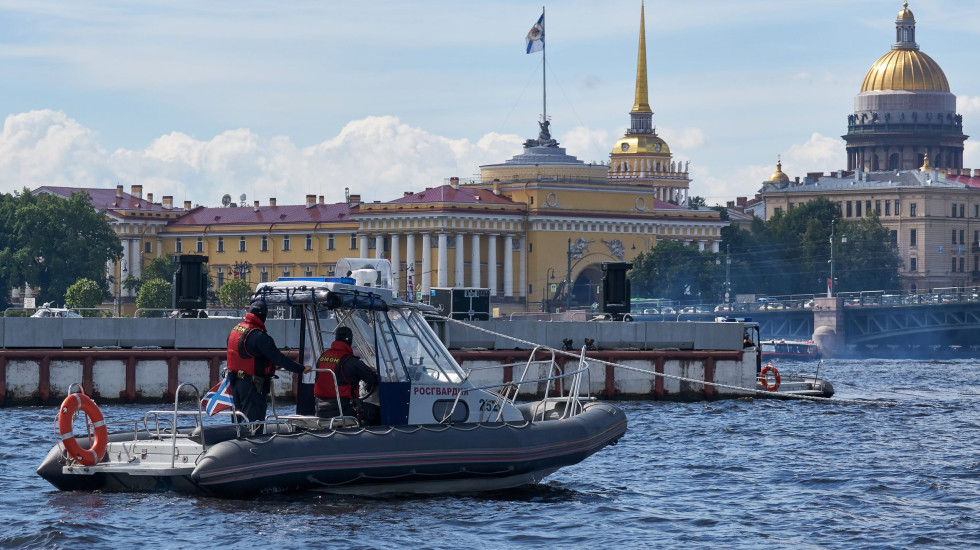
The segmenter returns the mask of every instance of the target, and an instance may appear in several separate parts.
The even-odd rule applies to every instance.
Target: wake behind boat
[[[478,386],[471,381],[472,371],[461,370],[422,316],[428,306],[400,301],[390,287],[390,264],[385,260],[350,259],[353,278],[289,278],[260,285],[254,296],[270,304],[303,308],[301,328],[315,358],[323,351],[333,333],[321,329],[320,318],[333,315],[339,325],[351,328],[362,360],[378,372],[377,402],[381,410],[381,426],[363,426],[357,417],[279,416],[275,411],[262,422],[215,425],[202,409],[198,389],[185,383],[178,389],[173,410],[149,410],[140,421],[121,424],[103,423],[98,407],[80,391],[69,394],[59,413],[60,438],[39,467],[37,473],[61,490],[171,491],[228,496],[315,490],[341,493],[438,492],[502,489],[537,482],[562,467],[576,464],[625,435],[627,418],[619,408],[579,394],[588,367],[584,348],[577,364],[568,362],[563,373],[554,359],[511,365],[515,380],[502,386]],[[544,388],[543,400],[518,404],[517,395]],[[75,436],[72,421],[78,411],[86,418],[86,436]],[[181,409],[181,396],[193,398],[194,406]]]

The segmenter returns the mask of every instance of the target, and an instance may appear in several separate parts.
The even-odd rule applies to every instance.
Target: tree
[[[676,241],[661,241],[649,253],[641,254],[633,260],[634,266],[629,275],[632,289],[631,293],[637,296],[641,296],[693,301],[702,299],[713,301],[718,298],[723,280],[723,267],[717,263],[718,255],[710,252],[703,252],[692,246],[685,245]]]
[[[156,257],[148,261],[142,268],[142,278],[145,282],[151,279],[161,279],[168,282],[172,282],[175,274],[178,268],[178,264],[173,263],[173,254],[167,254],[160,257]]]
[[[122,254],[122,245],[109,224],[104,211],[93,210],[88,193],[74,193],[67,199],[51,195],[34,196],[26,187],[21,194],[0,194],[0,280],[5,296],[12,287],[25,283],[38,287],[38,301],[62,301],[69,286],[82,277],[95,281],[102,290],[109,291],[105,267],[107,262],[118,260]]]
[[[92,317],[97,316],[99,312],[91,310],[101,304],[105,298],[106,294],[94,280],[83,278],[77,281],[68,288],[65,294],[65,307],[81,309],[80,314],[86,317]]]
[[[704,198],[700,196],[695,196],[688,199],[688,207],[693,210],[696,210],[702,207],[706,207],[706,202]]]
[[[162,279],[157,278],[148,280],[143,284],[137,297],[136,302],[137,308],[142,310],[153,309],[167,309],[173,307],[173,284]],[[153,312],[143,311],[140,315],[146,317],[156,316]]]
[[[249,303],[252,293],[251,285],[246,281],[242,279],[232,279],[221,286],[219,293],[220,303],[224,306],[239,309],[245,308]]]

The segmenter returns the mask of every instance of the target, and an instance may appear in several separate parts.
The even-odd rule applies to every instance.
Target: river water
[[[352,497],[325,495],[297,495],[231,500],[164,494],[59,493],[33,472],[53,443],[55,407],[0,408],[0,431],[6,439],[0,447],[0,548],[67,548],[86,547],[186,548],[192,545],[257,546],[285,548],[329,547],[422,548],[550,547],[767,548],[977,548],[980,541],[980,360],[920,362],[887,360],[827,361],[820,375],[834,383],[839,399],[891,401],[895,404],[810,402],[749,399],[694,403],[624,402],[631,426],[622,441],[579,464],[559,471],[537,486],[493,493],[418,497]],[[103,406],[108,421],[138,418],[145,406]],[[782,363],[781,371],[810,372],[814,365]]]

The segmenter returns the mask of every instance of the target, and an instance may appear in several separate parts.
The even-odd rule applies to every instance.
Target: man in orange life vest
[[[312,368],[293,361],[280,352],[272,337],[267,334],[265,327],[267,307],[264,301],[252,301],[247,311],[244,321],[235,326],[230,333],[227,344],[227,365],[235,409],[245,415],[251,423],[265,419],[267,408],[266,395],[270,394],[272,377],[277,366],[295,373],[311,372]]]
[[[377,373],[354,355],[351,345],[353,337],[351,329],[344,326],[336,328],[335,339],[330,348],[324,351],[319,358],[317,364],[318,369],[333,370],[335,377],[325,372],[318,373],[314,388],[314,394],[316,398],[317,416],[323,418],[331,418],[337,416],[355,416],[355,402],[359,402],[359,418],[365,425],[376,425],[380,420],[380,409],[374,404],[359,401],[360,382],[363,381],[369,388],[376,388],[378,381]],[[342,409],[338,410],[334,381],[336,380],[336,390],[339,394]]]

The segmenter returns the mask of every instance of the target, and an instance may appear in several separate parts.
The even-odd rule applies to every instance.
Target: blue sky
[[[140,184],[156,198],[172,194],[176,203],[218,205],[223,194],[296,205],[310,192],[340,202],[346,186],[367,200],[388,200],[443,183],[449,176],[474,177],[480,164],[498,163],[518,153],[524,139],[536,136],[541,106],[541,54],[524,54],[524,37],[541,12],[541,4],[515,1],[328,2],[324,1],[136,1],[0,0],[0,100],[5,117],[0,144],[0,192],[48,184],[93,187]],[[784,171],[791,176],[846,168],[842,135],[865,73],[875,60],[890,49],[900,2],[893,0],[693,0],[682,2],[661,0],[646,3],[649,86],[655,124],[679,161],[690,161],[693,193],[713,204],[755,194],[782,154]],[[570,0],[546,4],[548,108],[553,134],[570,153],[585,161],[607,161],[612,146],[628,125],[634,90],[640,1]],[[957,0],[912,0],[919,46],[945,70],[969,136],[964,165],[980,169],[980,2]]]

